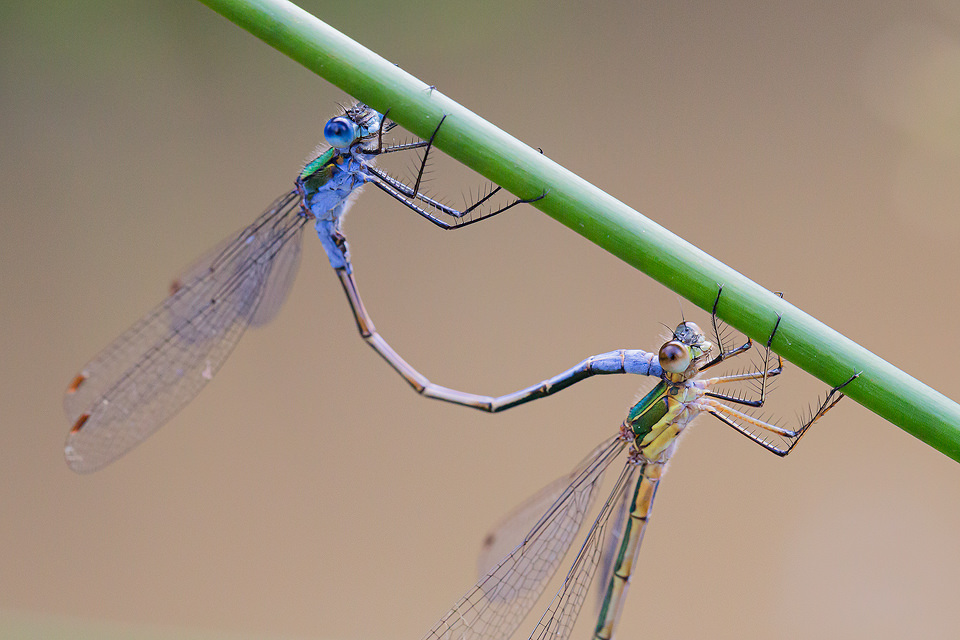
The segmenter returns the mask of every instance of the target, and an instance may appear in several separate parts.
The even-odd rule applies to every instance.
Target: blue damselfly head
[[[345,110],[344,114],[330,119],[324,127],[324,138],[331,146],[342,149],[347,148],[360,140],[376,134],[380,127],[383,117],[379,112],[361,103],[356,104]]]

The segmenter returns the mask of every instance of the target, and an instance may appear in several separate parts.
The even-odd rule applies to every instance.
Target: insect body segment
[[[623,350],[592,357],[563,373],[519,392],[478,402],[476,395],[461,404],[489,410],[504,409],[548,395],[598,373],[636,373],[660,378],[652,390],[631,407],[616,436],[600,445],[568,475],[549,485],[487,536],[491,548],[513,548],[439,621],[423,640],[504,640],[510,637],[533,607],[570,545],[603,473],[625,448],[627,452],[624,468],[590,528],[560,588],[528,637],[532,640],[568,640],[598,566],[604,559],[600,612],[594,631],[593,640],[612,640],[660,479],[683,431],[700,413],[709,413],[773,453],[787,456],[808,428],[841,400],[843,387],[855,381],[856,374],[830,391],[814,413],[795,429],[786,429],[729,405],[738,404],[749,408],[762,406],[767,378],[781,373],[784,364],[769,351],[779,323],[775,324],[759,367],[734,375],[705,378],[703,371],[752,349],[752,341],[727,350],[716,316],[713,320],[715,342],[708,341],[695,323],[682,322],[657,354]],[[747,382],[758,386],[759,399],[747,399],[710,390],[717,386]],[[523,530],[529,512],[546,511],[515,548],[501,542],[510,531]],[[643,367],[614,366],[620,354],[628,354]],[[606,530],[615,512],[613,531]]]
[[[247,327],[265,324],[275,317],[290,290],[298,268],[304,227],[312,219],[323,247],[344,288],[361,336],[417,391],[434,398],[463,397],[461,393],[435,385],[404,361],[377,332],[359,295],[342,226],[344,216],[363,185],[371,183],[419,215],[444,229],[460,228],[499,213],[527,200],[516,200],[498,209],[483,210],[498,187],[460,212],[421,194],[419,188],[433,139],[390,146],[383,145],[383,133],[396,126],[375,110],[359,102],[327,122],[323,132],[330,146],[310,161],[297,176],[294,189],[284,194],[249,225],[217,245],[174,280],[168,297],[85,365],[68,386],[63,404],[72,427],[64,447],[68,465],[77,472],[91,472],[108,464],[142,442],[196,396],[220,368]],[[423,149],[417,180],[412,187],[374,166],[381,154]]]

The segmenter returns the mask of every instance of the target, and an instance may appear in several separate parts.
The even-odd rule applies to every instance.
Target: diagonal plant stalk
[[[200,0],[208,6],[351,95],[382,112],[390,108],[390,118],[418,136],[428,138],[443,116],[448,116],[434,143],[444,152],[522,198],[548,195],[532,205],[709,312],[712,307],[719,283],[725,287],[718,314],[724,321],[762,344],[767,339],[779,313],[783,317],[773,347],[783,357],[828,384],[837,386],[858,371],[862,375],[843,390],[848,396],[952,458],[960,462],[960,406],[644,216],[539,153],[406,72],[286,0]]]

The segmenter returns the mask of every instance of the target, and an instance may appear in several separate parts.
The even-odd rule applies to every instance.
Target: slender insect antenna
[[[661,341],[667,341],[676,339],[675,331],[674,328],[669,326],[662,322],[657,323],[664,328],[664,332],[659,335]]]

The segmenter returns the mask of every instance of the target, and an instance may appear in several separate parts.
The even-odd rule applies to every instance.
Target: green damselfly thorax
[[[768,380],[784,371],[782,360],[771,350],[781,318],[777,318],[758,366],[730,375],[708,377],[706,370],[753,349],[751,340],[726,350],[723,325],[716,319],[718,292],[712,321],[715,344],[692,322],[681,322],[656,354],[637,350],[620,350],[594,356],[563,373],[521,391],[495,398],[475,396],[463,403],[494,412],[551,394],[593,375],[631,373],[661,378],[654,388],[632,407],[617,433],[596,448],[568,474],[549,485],[523,505],[487,538],[480,565],[492,568],[435,625],[423,640],[505,640],[511,637],[534,606],[572,544],[607,468],[626,451],[626,463],[582,544],[560,588],[529,637],[533,640],[566,640],[571,633],[599,565],[603,564],[599,615],[593,631],[594,640],[611,640],[619,617],[660,478],[677,445],[679,437],[696,416],[706,412],[779,457],[788,455],[810,427],[843,398],[841,389],[855,380],[858,373],[830,390],[809,417],[790,429],[753,414],[764,403]],[[753,384],[755,393],[727,392],[728,387],[745,384]],[[521,541],[508,532],[523,532],[529,524],[533,526]],[[496,562],[505,549],[511,551]],[[715,346],[720,352],[711,358]]]
[[[105,466],[139,444],[194,398],[219,369],[247,327],[266,324],[275,317],[290,291],[299,263],[304,227],[312,221],[328,258],[343,287],[362,337],[418,392],[435,398],[458,400],[460,393],[433,384],[402,359],[376,330],[364,306],[355,281],[347,242],[342,230],[343,219],[361,187],[370,183],[441,229],[456,229],[486,219],[529,200],[518,199],[499,207],[491,204],[500,187],[493,187],[460,211],[424,194],[420,189],[428,157],[442,120],[430,139],[389,146],[383,143],[383,134],[396,126],[375,110],[358,102],[327,122],[323,133],[328,146],[307,163],[296,179],[294,188],[280,197],[253,222],[212,249],[175,280],[168,297],[85,365],[69,385],[63,404],[72,426],[64,450],[71,469],[86,473]],[[419,150],[423,151],[414,183],[410,185],[374,165],[380,155]]]

